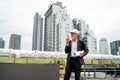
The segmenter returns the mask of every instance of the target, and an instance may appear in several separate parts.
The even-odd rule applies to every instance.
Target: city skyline
[[[90,1],[87,0],[83,1],[77,1],[73,0],[69,2],[70,1],[66,1],[62,0],[61,1],[66,7],[68,14],[73,18],[81,18],[85,20],[90,26],[90,27],[93,31],[94,29],[95,35],[98,41],[101,37],[106,37],[108,40],[108,42],[111,42],[115,40],[119,40],[120,39],[119,35],[120,33],[119,29],[120,30],[119,26],[120,26],[119,22],[120,20],[119,21],[120,14],[119,16],[120,10],[120,6],[118,3],[120,2],[117,0],[112,1],[106,0],[107,1],[101,0],[98,1],[98,2],[94,0]],[[57,2],[57,0],[49,1],[51,0],[41,1],[36,1],[32,0],[30,1],[26,0],[16,1],[18,0],[10,1],[9,0],[3,1],[4,0],[0,1],[0,17],[1,15],[0,22],[1,29],[0,32],[0,37],[4,37],[3,38],[6,42],[6,48],[8,48],[9,42],[9,35],[13,33],[20,34],[22,35],[22,49],[30,49],[31,51],[32,43],[32,39],[33,17],[36,12],[40,12],[43,15],[47,9],[49,4]],[[80,7],[79,10],[74,10],[79,8],[77,7]],[[23,7],[19,6],[22,5],[23,5]],[[80,5],[83,4],[85,5]],[[42,6],[41,4],[42,2]],[[85,4],[86,2],[86,6]],[[32,8],[31,6],[32,4]],[[15,5],[12,5],[13,4]]]

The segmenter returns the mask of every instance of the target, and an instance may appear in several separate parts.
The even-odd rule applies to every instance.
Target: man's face
[[[78,37],[78,34],[76,33],[71,33],[71,37],[73,41],[76,41]]]

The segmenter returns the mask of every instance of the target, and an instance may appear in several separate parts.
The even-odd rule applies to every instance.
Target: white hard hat
[[[79,34],[79,31],[77,29],[73,29],[69,32],[71,33],[75,33]]]

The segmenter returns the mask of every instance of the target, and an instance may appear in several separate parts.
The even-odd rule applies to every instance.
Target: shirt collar
[[[73,42],[77,42],[78,40],[78,39],[75,41],[71,41]]]

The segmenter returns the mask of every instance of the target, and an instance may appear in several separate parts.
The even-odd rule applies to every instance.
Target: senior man
[[[87,47],[86,46],[83,41],[79,40],[78,41],[79,31],[77,29],[73,29],[70,31],[71,35],[71,41],[69,37],[66,38],[66,42],[65,53],[68,54],[67,59],[67,63],[65,71],[64,80],[70,80],[71,72],[74,71],[75,75],[75,80],[80,80],[80,78],[81,68],[84,63],[84,59],[83,58],[89,51]]]

